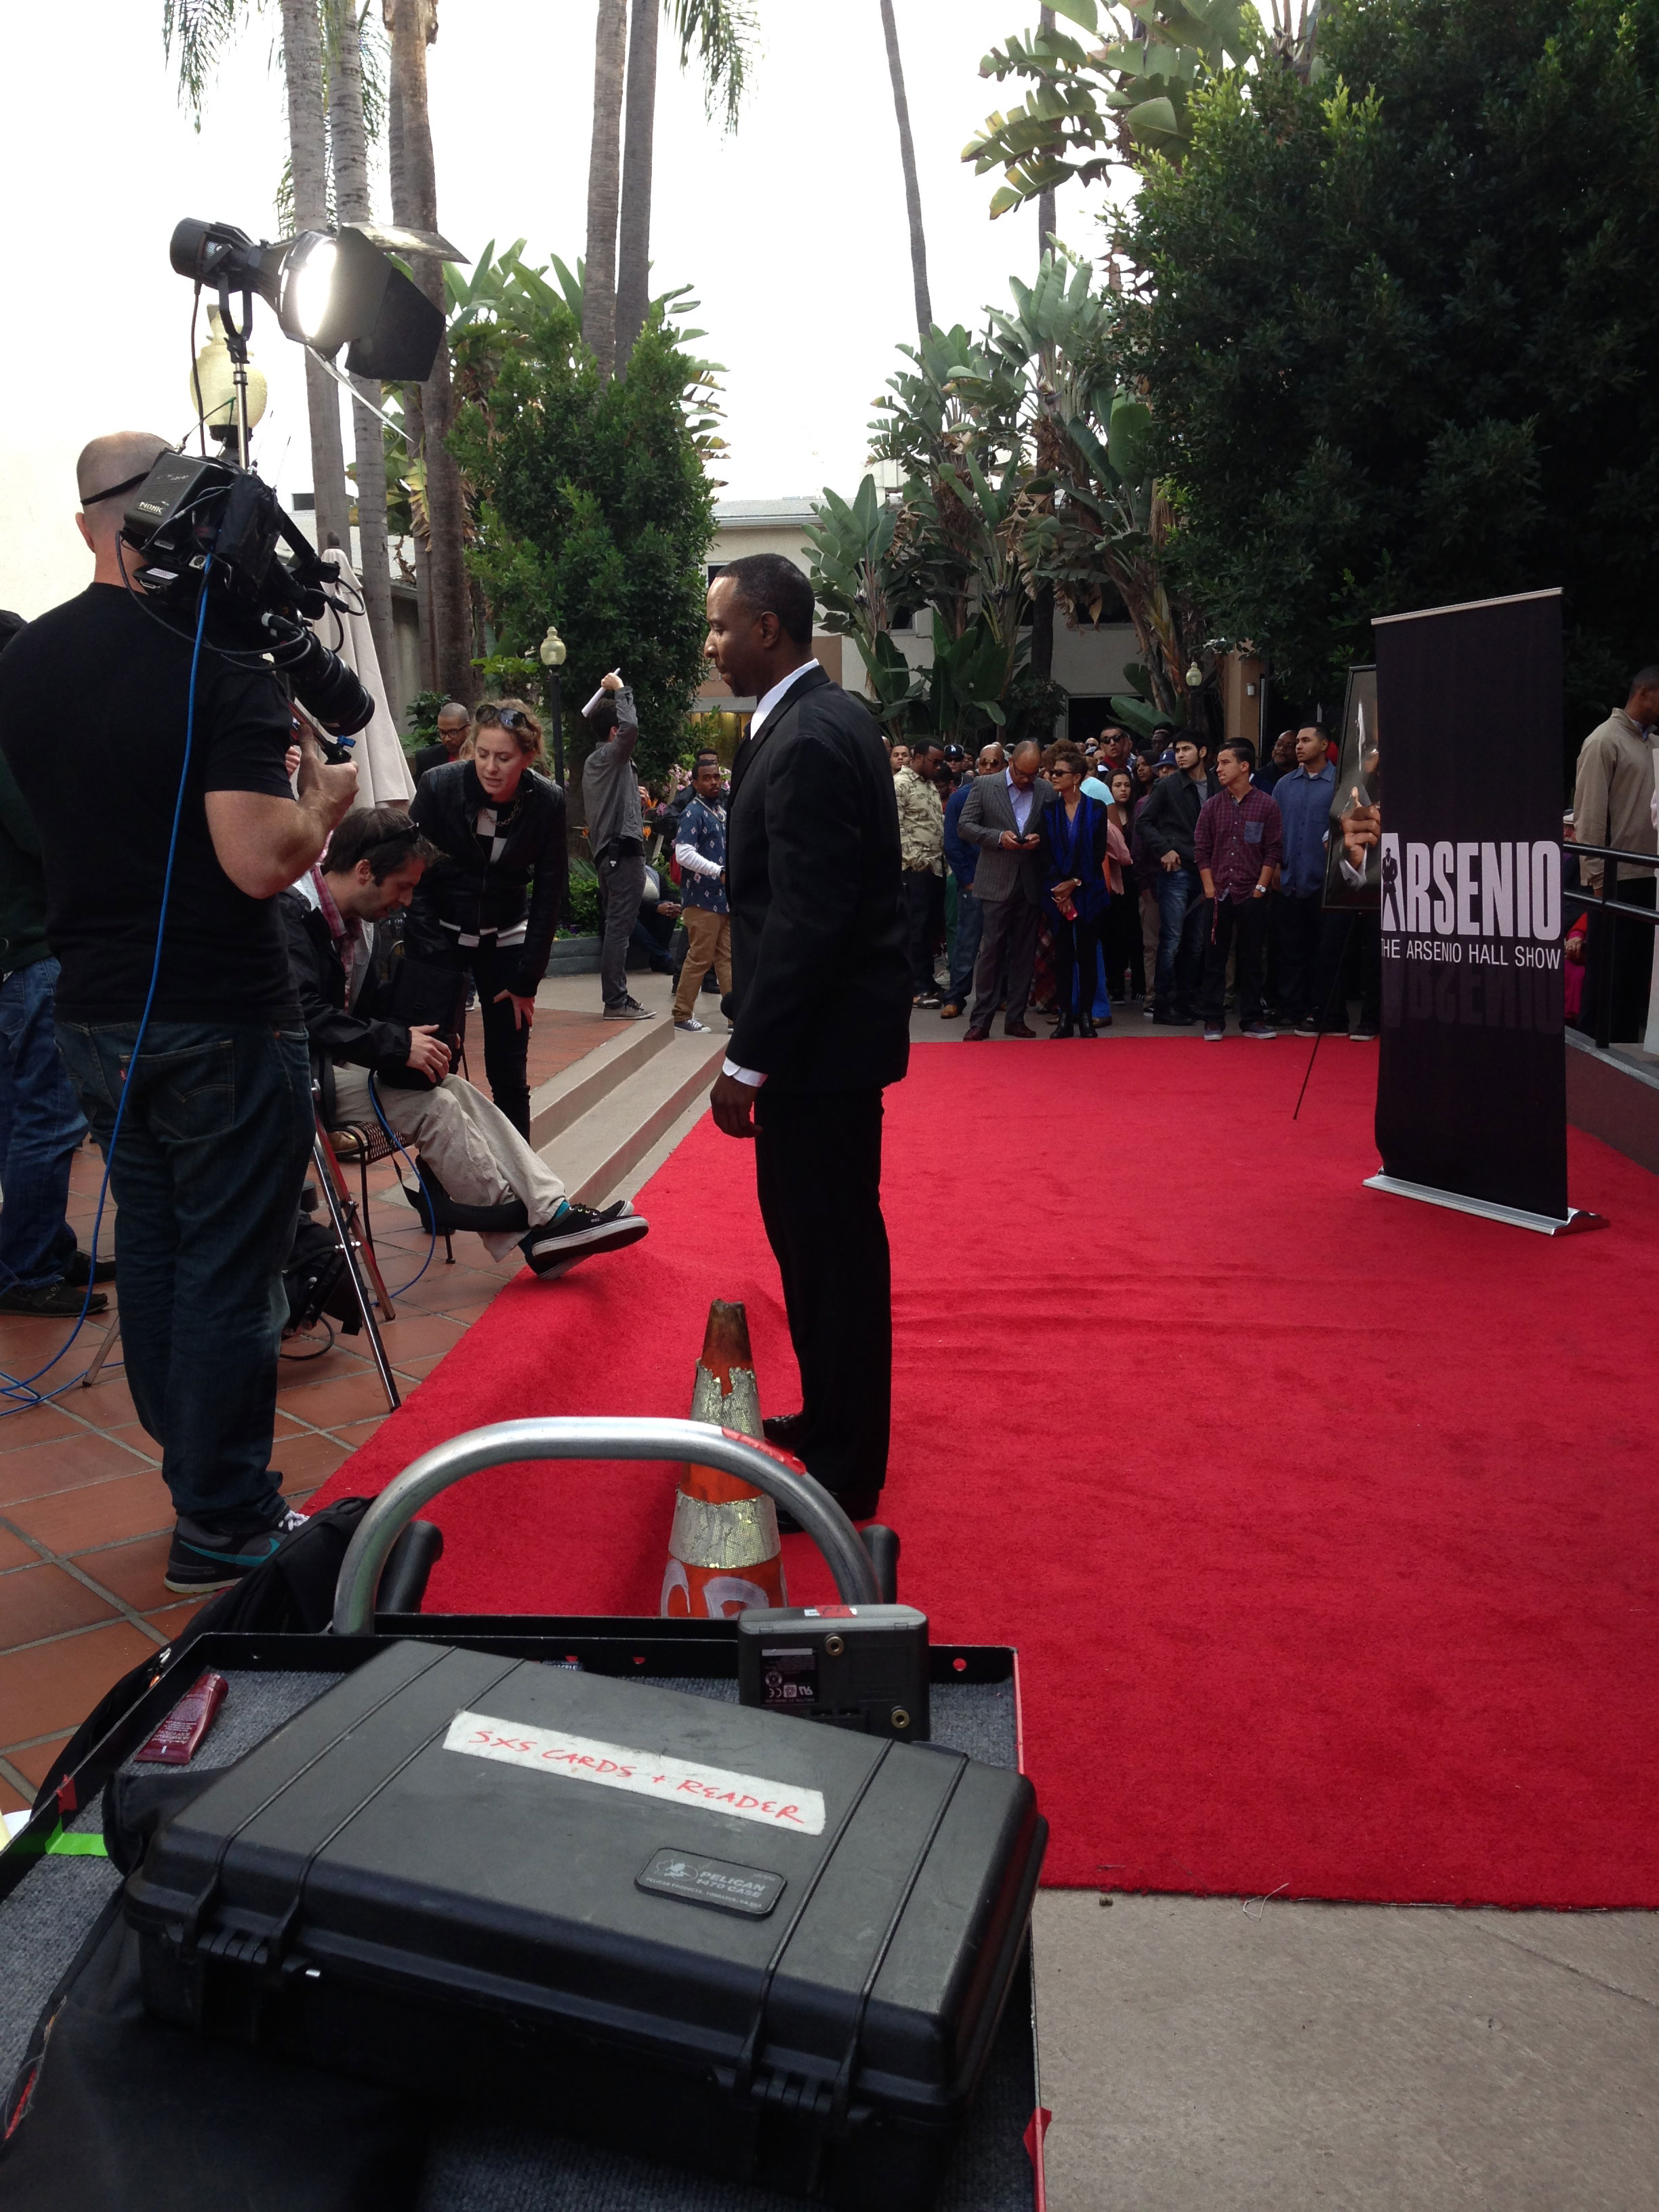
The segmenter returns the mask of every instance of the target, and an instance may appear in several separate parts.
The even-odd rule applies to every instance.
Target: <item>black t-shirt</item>
[[[62,965],[56,1004],[63,1018],[82,1023],[136,1021],[142,1014],[151,973],[171,827],[184,757],[192,641],[168,632],[120,586],[96,584],[25,628],[0,661],[0,744],[39,830],[46,877],[47,940]],[[204,794],[211,790],[290,795],[283,761],[291,737],[287,702],[269,672],[235,665],[204,648],[197,683],[193,738],[152,1018],[170,1021],[301,1024],[276,902],[244,895],[220,867],[208,830]]]

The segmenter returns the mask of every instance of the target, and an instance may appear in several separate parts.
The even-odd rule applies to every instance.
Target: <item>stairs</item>
[[[619,1024],[617,1035],[531,1094],[531,1141],[561,1176],[572,1200],[594,1206],[632,1193],[696,1121],[726,1048],[725,1025],[701,1036],[678,1032],[665,1012],[648,1021]]]

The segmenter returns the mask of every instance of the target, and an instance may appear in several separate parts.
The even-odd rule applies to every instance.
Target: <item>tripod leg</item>
[[[402,1401],[386,1353],[365,1279],[363,1260],[378,1277],[372,1254],[366,1254],[352,1227],[350,1198],[343,1196],[333,1175],[331,1155],[320,1133],[313,1140],[313,1156],[338,1245],[345,1257],[353,1290],[390,1410],[397,1410]],[[385,1295],[382,1288],[380,1294],[385,1311]]]
[[[331,1146],[326,1142],[319,1122],[313,1151],[337,1227],[343,1218],[349,1224],[356,1214],[356,1206]],[[386,1321],[396,1319],[394,1310],[364,1223],[362,1237],[351,1239]]]
[[[120,1323],[118,1312],[106,1328],[93,1361],[82,1378],[81,1388],[88,1389],[97,1382],[104,1364],[119,1335]]]

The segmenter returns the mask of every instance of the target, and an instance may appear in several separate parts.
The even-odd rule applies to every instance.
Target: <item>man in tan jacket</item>
[[[1656,774],[1650,732],[1659,726],[1659,668],[1658,665],[1644,668],[1632,678],[1628,700],[1584,739],[1578,759],[1574,798],[1574,835],[1578,845],[1604,846],[1633,854],[1659,854],[1659,838],[1651,818]],[[1646,924],[1613,917],[1613,1042],[1632,1042],[1645,1033],[1654,932]],[[1603,931],[1592,924],[1583,999],[1583,1027],[1595,1031],[1606,957]],[[1656,871],[1616,862],[1613,894],[1620,902],[1651,908],[1655,903]],[[1580,876],[1587,890],[1600,890],[1604,864],[1598,859],[1583,858]]]
[[[913,981],[913,1004],[933,1008],[941,1004],[934,965],[935,950],[944,923],[944,806],[937,782],[944,752],[939,738],[922,737],[912,746],[909,763],[896,772],[894,787],[898,812],[907,928]]]

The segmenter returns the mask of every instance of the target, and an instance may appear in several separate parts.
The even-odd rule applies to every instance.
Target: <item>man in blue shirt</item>
[[[947,944],[949,977],[945,1002],[940,1009],[940,1020],[960,1018],[966,1010],[982,933],[983,909],[971,890],[978,859],[978,848],[963,841],[957,825],[975,775],[966,773],[945,805],[943,850],[955,881],[956,917]],[[1000,775],[1006,766],[1003,746],[994,741],[981,750],[975,766],[977,775]]]
[[[722,994],[731,994],[731,927],[726,885],[726,833],[725,809],[719,803],[720,769],[717,757],[699,757],[693,781],[694,797],[681,815],[673,853],[681,870],[684,903],[680,915],[689,943],[672,1010],[677,1030],[702,1033],[708,1025],[696,1019],[694,1010],[699,988],[710,966],[714,967]]]
[[[1303,1034],[1314,1034],[1319,1009],[1314,1004],[1314,985],[1323,918],[1322,895],[1326,863],[1326,843],[1336,773],[1328,757],[1328,735],[1320,724],[1310,724],[1298,731],[1295,738],[1296,766],[1277,781],[1273,793],[1282,817],[1283,855],[1278,913],[1278,994],[1279,1018]]]

